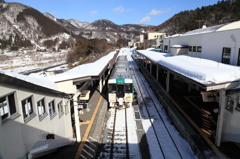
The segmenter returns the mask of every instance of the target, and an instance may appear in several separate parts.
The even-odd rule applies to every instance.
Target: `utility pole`
[[[201,21],[204,21],[202,20],[194,20],[197,21],[199,24],[199,28],[200,30],[200,25]]]

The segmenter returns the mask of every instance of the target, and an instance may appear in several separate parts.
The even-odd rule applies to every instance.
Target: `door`
[[[122,85],[117,85],[117,97],[120,98],[124,98],[124,85],[120,84]]]

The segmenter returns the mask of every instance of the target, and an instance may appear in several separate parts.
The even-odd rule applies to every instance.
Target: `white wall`
[[[181,45],[198,46],[202,46],[202,51],[201,53],[195,52],[188,52],[188,56],[198,57],[213,60],[219,62],[223,61],[222,60],[222,51],[223,47],[227,47],[231,48],[231,60],[230,64],[235,65],[237,65],[237,62],[240,45],[240,29],[235,29],[231,30],[228,30],[220,31],[209,33],[200,34],[185,36],[180,36],[164,38],[164,44],[162,45],[167,45],[169,49],[169,41],[170,43],[170,47],[173,45]],[[233,35],[235,40],[235,44],[233,41],[231,37],[231,35]],[[170,54],[171,53],[174,53],[172,49],[169,50]]]
[[[240,128],[239,124],[240,118],[240,111],[238,111],[235,109],[237,105],[237,101],[238,97],[237,94],[234,94],[230,96],[235,101],[234,103],[233,112],[231,112],[226,109],[224,111],[224,120],[222,134],[222,142],[225,141],[230,141],[240,143]]]
[[[233,65],[237,65],[238,51],[240,47],[240,29],[233,29],[235,30],[220,31],[212,33],[207,34],[203,34],[203,39],[202,44],[203,42],[202,53],[202,58],[204,58],[212,60],[219,62],[221,62],[222,58],[222,51],[223,47],[227,47],[231,48],[231,64]],[[236,41],[234,45],[234,43],[230,36],[233,35],[234,35]]]
[[[9,158],[13,159],[18,158],[26,158],[27,153],[34,145],[37,141],[45,140],[48,133],[52,133],[55,134],[55,139],[72,137],[72,133],[70,111],[69,101],[68,104],[68,112],[66,115],[64,105],[67,101],[65,98],[63,102],[63,107],[64,113],[62,117],[59,116],[58,111],[57,105],[63,98],[55,96],[50,96],[46,94],[35,92],[30,91],[25,89],[0,84],[0,96],[3,96],[7,94],[15,91],[17,101],[16,103],[17,111],[20,115],[18,118],[2,124],[0,119],[0,153],[4,159],[8,159]],[[28,122],[24,124],[24,120],[22,110],[21,101],[29,96],[33,96],[33,110],[36,116]],[[43,120],[39,120],[38,112],[36,102],[41,99],[45,97],[45,107],[48,114]],[[55,101],[55,109],[57,114],[51,121],[49,113],[48,103],[54,99]]]
[[[65,92],[66,93],[72,93],[70,94],[74,93],[75,94],[77,90],[76,87],[76,85],[73,85],[73,81],[71,80],[67,80],[69,81],[58,82],[56,83],[58,87],[58,90],[61,91]]]

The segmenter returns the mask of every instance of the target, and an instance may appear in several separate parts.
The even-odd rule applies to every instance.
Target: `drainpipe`
[[[102,76],[100,76],[99,83],[100,87],[99,85],[99,91],[101,94],[102,90]]]
[[[231,64],[234,65],[234,59],[238,59],[236,58],[238,57],[234,58],[235,54],[235,48],[236,40],[233,34],[231,35],[230,36],[233,43],[233,49],[230,50],[232,50],[231,53]],[[236,65],[237,65],[237,64],[236,63]]]
[[[226,91],[223,89],[222,91],[221,89],[220,96],[221,94],[220,99],[220,111],[218,117],[217,127],[216,136],[215,144],[219,147],[221,142],[222,131],[224,116],[226,101]]]
[[[81,140],[80,128],[79,119],[79,115],[77,105],[77,98],[80,94],[80,92],[77,92],[74,96],[73,98],[74,110],[75,123],[76,133],[77,142],[80,142]]]

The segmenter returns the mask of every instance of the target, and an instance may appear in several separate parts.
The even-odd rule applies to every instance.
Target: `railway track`
[[[142,120],[143,125],[146,135],[149,144],[149,148],[151,156],[151,158],[176,158],[181,159],[193,158],[197,157],[190,153],[186,153],[187,149],[185,148],[187,147],[180,144],[186,142],[179,134],[169,119],[160,103],[154,93],[149,87],[150,87],[146,81],[144,77],[140,72],[136,63],[129,55],[128,58],[129,62],[132,69],[133,80],[135,85],[135,89],[138,94],[138,104]],[[181,140],[181,142],[175,142]]]
[[[122,110],[114,109],[110,109],[109,112],[109,117],[107,122],[106,127],[103,138],[103,143],[105,143],[101,150],[101,152],[98,158],[100,159],[104,158],[104,159],[108,158],[112,159],[113,158],[129,158],[128,147],[127,130],[126,121],[126,109],[120,109]]]
[[[147,158],[165,159],[193,159],[197,158],[192,151],[186,140],[181,137],[175,127],[172,125],[170,120],[166,114],[165,111],[143,76],[139,71],[138,67],[135,61],[128,54],[128,58],[130,65],[131,69],[134,83],[134,87],[137,93],[138,97],[138,107],[140,114],[140,119],[144,130],[148,145],[149,154]],[[106,158],[112,159],[114,158],[135,159],[141,158],[141,155],[144,155],[145,150],[141,149],[144,152],[140,152],[140,146],[139,144],[141,139],[137,138],[136,119],[134,112],[133,107],[125,109],[109,109],[109,115],[107,121],[105,130],[103,134],[102,146],[99,154],[97,158],[99,159]]]

